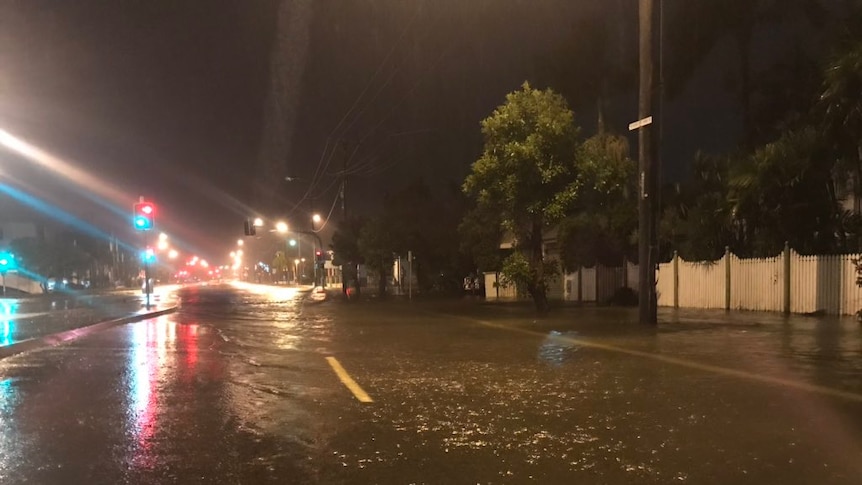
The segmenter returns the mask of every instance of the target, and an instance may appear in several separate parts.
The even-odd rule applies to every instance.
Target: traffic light
[[[145,250],[142,254],[142,260],[147,263],[154,263],[156,258],[155,253],[155,251],[151,248],[149,247],[145,249]]]
[[[134,215],[133,224],[135,229],[144,231],[154,229],[155,207],[151,202],[139,202],[134,205]]]
[[[15,269],[16,267],[15,257],[14,254],[7,252],[0,252],[0,272],[4,272]]]
[[[322,261],[323,259],[323,254],[322,250],[318,249],[316,250],[315,251],[315,259],[318,261]]]
[[[255,236],[256,234],[256,225],[255,225],[248,220],[244,220],[244,234],[247,236]]]

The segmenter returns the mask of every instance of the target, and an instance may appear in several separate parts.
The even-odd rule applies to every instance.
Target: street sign
[[[646,126],[650,125],[653,121],[653,116],[647,117],[632,123],[628,126],[630,131],[634,131]]]

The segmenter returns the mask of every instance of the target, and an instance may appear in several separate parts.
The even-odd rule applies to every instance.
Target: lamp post
[[[318,254],[322,254],[323,249],[317,231],[316,225],[321,222],[321,216],[316,213],[312,215],[312,232],[318,242],[317,247],[314,248],[314,258],[313,262],[314,266],[314,282],[315,286],[320,285],[325,288],[325,281],[318,274],[322,275],[323,270],[322,261],[318,261]]]

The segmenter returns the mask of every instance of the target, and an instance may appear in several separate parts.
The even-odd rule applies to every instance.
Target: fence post
[[[578,283],[577,298],[579,303],[583,303],[583,293],[582,282],[583,284],[582,274],[583,266],[579,265],[577,281]]]
[[[673,286],[674,290],[673,297],[673,304],[675,309],[679,309],[679,280],[678,259],[679,261],[678,252],[674,249],[673,258]]]
[[[725,310],[729,311],[731,307],[731,260],[730,255],[729,246],[725,246],[725,289],[726,287],[725,296]]]
[[[791,304],[790,306],[791,290],[791,281],[790,277],[791,269],[791,262],[789,242],[786,241],[784,247],[783,255],[784,263],[784,314],[790,314]]]

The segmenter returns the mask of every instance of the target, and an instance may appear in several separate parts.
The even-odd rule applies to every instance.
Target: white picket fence
[[[774,258],[742,259],[730,253],[715,262],[688,262],[676,256],[671,262],[660,264],[656,274],[658,302],[659,306],[684,308],[768,311],[801,313],[853,314],[862,308],[862,289],[856,285],[856,273],[853,261],[862,255],[801,256],[791,249]],[[638,266],[627,262],[625,267],[612,268],[599,265],[564,275],[551,285],[550,297],[567,301],[602,302],[609,300],[617,289],[627,287],[638,291]],[[486,273],[486,298],[517,298],[517,292],[513,287],[497,289],[493,286],[496,273]]]
[[[686,308],[707,308],[805,313],[853,314],[862,308],[862,288],[857,286],[854,260],[861,255],[801,256],[791,249],[787,249],[775,258],[741,259],[729,253],[716,262],[687,262],[679,258],[661,265],[657,274],[658,280],[659,305]]]
[[[599,265],[588,268],[581,268],[574,272],[563,275],[549,282],[548,298],[558,300],[588,302],[604,302],[610,299],[619,288],[628,287],[637,291],[638,283],[638,266],[627,262],[625,267],[610,267]],[[490,299],[515,299],[519,297],[517,290],[512,286],[503,288],[499,283],[499,274],[494,272],[485,272],[485,298]]]

